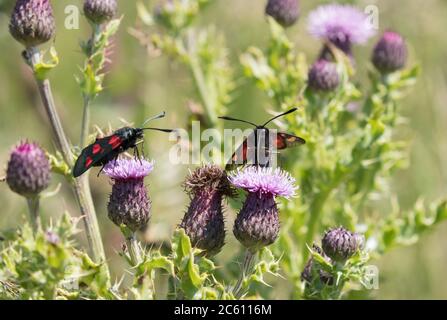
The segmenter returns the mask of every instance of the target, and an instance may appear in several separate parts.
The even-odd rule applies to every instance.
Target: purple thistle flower
[[[248,191],[247,197],[235,221],[233,232],[236,238],[248,249],[252,252],[256,252],[260,249],[273,243],[278,236],[280,227],[279,220],[279,213],[275,199],[276,196],[282,196],[288,198],[294,196],[297,188],[294,184],[296,180],[285,172],[279,169],[255,167],[248,167],[228,177],[231,183],[235,186]]]
[[[340,78],[337,69],[337,65],[334,63],[323,59],[319,59],[314,63],[309,71],[308,80],[309,87],[316,91],[322,91],[327,92],[332,91],[338,87],[340,83]]]
[[[384,74],[396,71],[404,67],[407,59],[407,49],[405,41],[401,35],[395,32],[390,31],[386,31],[376,45],[374,49],[372,57],[372,61],[374,65],[380,72]]]
[[[108,22],[116,15],[117,11],[117,0],[85,0],[84,5],[84,13],[86,17],[90,22],[99,25]]]
[[[28,48],[42,44],[50,40],[55,35],[55,21],[53,15],[53,10],[49,0],[18,0],[12,13],[9,28],[11,35],[18,41]]]
[[[299,0],[268,0],[268,2],[265,10],[266,14],[274,18],[278,23],[284,27],[289,27],[296,23],[299,16]]]
[[[222,205],[223,196],[235,196],[235,191],[231,186],[227,178],[226,172],[216,165],[206,165],[197,169],[189,175],[184,184],[185,189],[191,198],[190,204],[181,222],[180,227],[185,229],[186,234],[190,237],[193,246],[203,250],[210,256],[217,254],[223,246],[225,241],[225,229]]]
[[[352,44],[363,44],[371,37],[375,34],[375,30],[368,22],[367,15],[356,8],[348,5],[331,4],[318,7],[318,8],[309,14],[308,23],[308,30],[311,35],[324,41],[329,41],[341,50],[348,56],[352,56],[351,48]],[[325,47],[322,52],[321,57],[326,59],[330,58],[330,49]]]
[[[251,193],[258,193],[261,195],[281,196],[287,198],[294,197],[297,189],[295,185],[295,179],[288,173],[278,168],[277,169],[261,167],[251,166],[243,169],[229,176],[230,182],[235,186],[246,190]]]
[[[10,156],[7,168],[6,181],[11,190],[25,197],[30,198],[36,197],[40,192],[47,188],[50,182],[50,163],[44,151],[35,143],[21,142],[18,146],[14,148]]]
[[[150,219],[151,202],[144,184],[144,179],[153,169],[153,163],[143,159],[119,159],[116,161],[112,161],[107,164],[104,169],[104,173],[110,177],[114,182],[107,209],[109,218],[118,226],[124,225],[134,232],[145,228]]]

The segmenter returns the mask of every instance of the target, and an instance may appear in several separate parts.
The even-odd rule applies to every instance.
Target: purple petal
[[[106,175],[113,179],[117,180],[121,180],[140,179],[146,177],[153,169],[154,165],[154,161],[149,161],[145,159],[122,159],[122,158],[115,161],[111,161],[107,163],[103,170]]]
[[[347,39],[352,43],[362,44],[366,42],[369,38],[375,34],[375,31],[370,23],[369,23],[367,15],[356,8],[348,5],[331,4],[329,5],[320,6],[309,14],[308,23],[308,31],[315,37],[325,40],[329,40],[335,37]]]
[[[265,194],[271,194],[275,196],[282,196],[287,198],[295,196],[296,192],[298,188],[295,184],[295,179],[288,173],[278,168],[274,169],[270,168],[253,167],[247,167],[229,176],[230,182],[235,186],[246,190],[250,192],[257,192]]]

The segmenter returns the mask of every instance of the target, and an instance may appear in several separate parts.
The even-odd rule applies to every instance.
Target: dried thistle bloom
[[[50,180],[50,163],[44,151],[35,143],[21,142],[18,146],[14,148],[10,156],[7,168],[6,180],[11,190],[27,198],[33,198],[49,186]]]
[[[226,172],[216,165],[206,165],[197,169],[189,175],[184,184],[186,190],[191,197],[191,201],[180,225],[191,239],[192,245],[200,249],[204,250],[207,255],[213,255],[218,253],[224,245],[225,239],[225,230],[222,203],[224,196],[234,196],[234,190],[231,186],[227,178]]]
[[[119,160],[109,162],[104,169],[104,173],[111,178],[114,182],[107,209],[109,218],[118,226],[124,225],[134,232],[145,228],[150,219],[151,204],[144,181],[144,179],[153,169],[153,163],[143,159],[117,159]]]
[[[344,52],[347,56],[352,56],[352,44],[365,44],[369,38],[376,33],[368,21],[366,14],[354,7],[347,5],[331,4],[320,6],[309,14],[308,25],[308,30],[311,35],[324,41],[328,41]],[[321,54],[321,58],[332,60],[332,55],[329,48],[325,47]]]
[[[339,86],[340,82],[340,78],[338,73],[336,64],[332,62],[322,59],[320,59],[314,63],[309,71],[308,80],[309,87],[316,91],[322,91],[327,92],[331,91],[335,89]]]
[[[301,280],[306,282],[310,284],[314,281],[315,277],[318,276],[319,280],[323,283],[327,285],[332,285],[334,279],[333,279],[332,275],[323,270],[319,269],[319,271],[316,267],[316,265],[313,258],[309,258],[309,259],[306,264],[302,273],[301,274]],[[322,249],[316,245],[314,244],[312,250],[313,248],[313,251],[318,253],[324,257],[330,262],[330,258],[325,255]]]
[[[285,172],[278,169],[256,167],[252,166],[239,171],[229,177],[231,183],[236,187],[246,190],[248,193],[247,197],[236,219],[233,230],[235,237],[248,249],[253,252],[271,244],[277,239],[280,227],[279,222],[279,214],[275,198],[277,196],[282,196],[288,198],[295,195],[296,188],[294,184],[296,180]]]
[[[372,57],[372,61],[375,67],[382,73],[388,73],[396,71],[404,67],[407,59],[407,49],[405,41],[401,35],[395,32],[390,31],[386,31],[376,45],[374,49]]]
[[[298,0],[268,0],[268,2],[265,10],[266,14],[272,17],[280,24],[284,27],[289,27],[296,23],[298,19],[299,15],[299,4]]]
[[[322,240],[322,247],[325,254],[333,260],[337,262],[343,262],[351,257],[358,251],[361,244],[361,240],[358,235],[349,231],[342,227],[338,227],[330,230],[326,232]]]
[[[117,0],[86,0],[84,3],[84,13],[88,20],[92,23],[99,25],[110,21],[116,15],[117,11]]]
[[[53,15],[53,10],[49,0],[18,0],[12,13],[9,28],[11,35],[18,41],[28,48],[40,45],[50,40],[55,35],[55,21]]]

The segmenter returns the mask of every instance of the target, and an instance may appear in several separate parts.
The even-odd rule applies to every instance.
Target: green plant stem
[[[87,94],[83,94],[83,114],[81,127],[80,146],[83,147],[87,146],[88,141],[90,125],[90,106],[93,99],[94,98]],[[90,63],[92,56],[94,52],[95,45],[99,38],[101,33],[101,26],[96,24],[92,25],[92,34],[89,41],[90,48],[88,54],[86,64]]]
[[[310,219],[307,225],[307,231],[305,240],[303,246],[302,250],[303,258],[303,263],[306,263],[309,253],[307,246],[311,246],[314,236],[316,230],[319,222],[320,222],[323,209],[326,201],[330,194],[330,190],[324,190],[319,193],[313,200],[311,204],[309,212],[310,216]]]
[[[244,281],[247,275],[251,273],[252,265],[255,257],[255,253],[247,249],[245,253],[244,261],[241,269],[241,273],[239,278],[234,288],[233,289],[233,294],[236,299],[240,299],[242,297],[244,290]]]
[[[104,270],[109,278],[109,271],[106,263],[105,254],[98,223],[89,188],[87,178],[82,176],[82,178],[73,180],[72,184],[74,193],[84,221],[89,247],[92,253],[94,261],[98,263],[103,263]],[[61,153],[66,163],[72,168],[74,163],[72,152],[64,131],[58,114],[56,108],[49,79],[40,79],[35,73],[35,77],[40,94],[56,140],[57,146]],[[32,55],[31,62],[33,67],[42,60],[39,50],[32,49]]]
[[[130,235],[126,236],[126,242],[129,255],[133,266],[136,266],[141,263],[142,259],[142,255],[140,246],[134,232],[133,231]]]
[[[211,100],[208,91],[204,75],[198,59],[195,54],[190,53],[190,61],[189,65],[198,91],[204,106],[207,121],[210,127],[214,127],[217,122],[217,116],[215,110],[215,105]]]
[[[83,149],[86,145],[87,146],[89,134],[90,120],[90,101],[91,101],[89,97],[84,97],[83,115],[82,120],[81,128],[80,145]]]
[[[41,222],[39,212],[39,203],[40,201],[39,196],[34,196],[36,197],[27,198],[28,207],[30,218],[31,223],[34,234],[38,233],[37,232],[41,227]]]

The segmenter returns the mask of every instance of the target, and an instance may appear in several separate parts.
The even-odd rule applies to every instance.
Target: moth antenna
[[[297,108],[293,108],[283,113],[276,116],[269,120],[264,124],[263,125],[262,127],[264,127],[271,122],[279,118],[294,112],[298,110]]]
[[[233,121],[245,123],[252,125],[256,127],[258,127],[258,125],[248,121],[234,118],[230,117],[223,116],[221,117],[217,117],[220,119],[231,121]]]
[[[143,127],[145,125],[149,122],[153,120],[159,119],[164,117],[166,116],[166,112],[164,111],[162,112],[161,113],[149,118],[145,120],[141,126]]]
[[[146,128],[142,128],[142,130],[151,130],[164,132],[169,133],[177,131],[174,129],[166,129],[156,128],[148,127]]]

